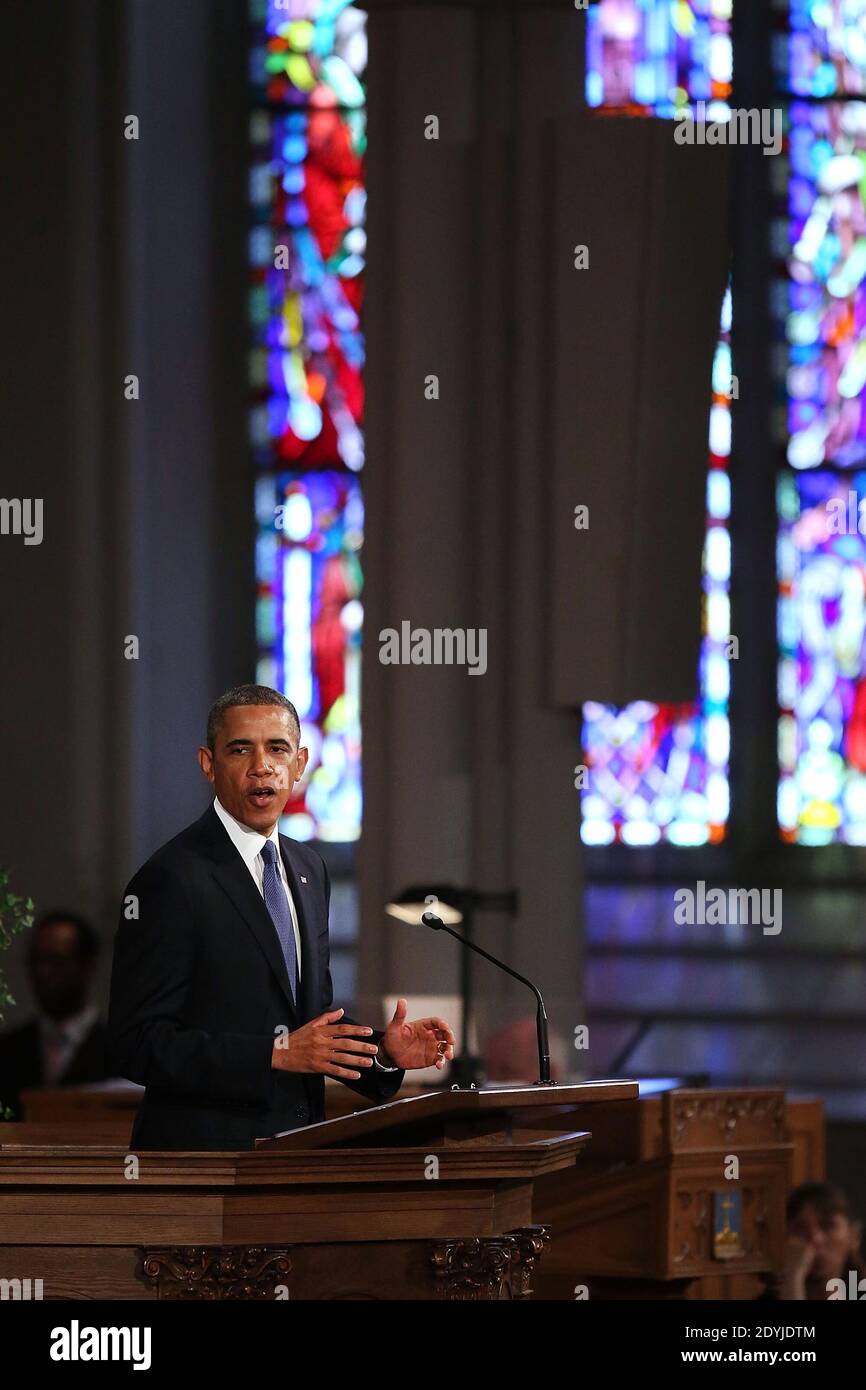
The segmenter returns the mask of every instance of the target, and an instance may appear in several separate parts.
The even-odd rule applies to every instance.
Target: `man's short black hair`
[[[282,694],[273,688],[256,684],[243,684],[224,692],[213,705],[208,713],[206,740],[208,748],[213,752],[215,748],[216,738],[222,724],[225,713],[230,708],[242,706],[280,706],[288,710],[297,737],[300,742],[300,720],[294,705]]]
[[[95,960],[98,955],[100,947],[100,937],[89,921],[77,913],[60,909],[55,909],[41,916],[35,924],[30,938],[31,944],[35,943],[36,934],[42,927],[63,923],[68,923],[74,926],[77,934],[78,954],[80,961],[89,963]]]

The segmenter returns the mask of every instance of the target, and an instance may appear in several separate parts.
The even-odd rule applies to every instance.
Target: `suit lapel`
[[[71,1058],[61,1078],[63,1084],[76,1084],[101,1079],[106,1074],[105,1055],[105,1037],[101,1023],[96,1020]]]
[[[248,869],[211,805],[197,824],[212,864],[214,875],[262,949],[280,985],[292,1014],[292,1023],[307,1021],[317,1013],[320,996],[319,961],[317,939],[320,928],[319,914],[313,899],[314,888],[290,838],[280,834],[281,854],[297,915],[301,942],[301,970],[300,997],[296,1007],[292,1002],[287,972],[275,926]]]
[[[293,1015],[292,1021],[296,1022],[296,1011],[292,1001],[287,972],[275,926],[248,869],[226,835],[226,844],[232,855],[214,866],[214,875],[251,931],[267,959],[283,991]]]
[[[42,1052],[39,1025],[36,1020],[22,1028],[18,1038],[17,1055],[14,1059],[14,1072],[17,1084],[23,1089],[44,1085]]]
[[[302,874],[300,862],[294,855],[292,842],[281,834],[280,841],[283,862],[296,911],[301,939],[301,965],[300,1006],[304,1023],[317,1013],[316,1002],[319,996],[318,970],[319,966],[317,945],[318,927],[314,906],[311,900],[311,887],[308,874]]]

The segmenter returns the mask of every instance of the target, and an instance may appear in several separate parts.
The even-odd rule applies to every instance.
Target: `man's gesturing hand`
[[[438,1017],[430,1017],[410,1022],[406,1021],[407,1001],[401,998],[397,1002],[395,1012],[382,1037],[381,1058],[384,1066],[389,1060],[402,1069],[421,1069],[435,1065],[440,1071],[454,1055],[455,1036],[446,1021]]]
[[[373,1065],[373,1057],[378,1051],[377,1045],[355,1040],[372,1034],[372,1028],[354,1023],[337,1023],[345,1011],[340,1008],[321,1015],[276,1042],[272,1051],[272,1068],[298,1073],[314,1073],[354,1080],[361,1078],[362,1072]]]

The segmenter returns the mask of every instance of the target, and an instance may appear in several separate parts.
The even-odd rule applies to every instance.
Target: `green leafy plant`
[[[2,965],[2,952],[8,948],[14,937],[31,927],[33,922],[34,903],[31,898],[24,899],[8,891],[9,876],[7,871],[0,870],[0,1023],[4,1019],[6,1006],[14,1005],[15,1001],[9,991]],[[0,1120],[8,1118],[11,1113],[0,1100]]]

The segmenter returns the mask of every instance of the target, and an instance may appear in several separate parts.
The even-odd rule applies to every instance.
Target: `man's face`
[[[79,951],[78,931],[73,923],[58,921],[40,927],[33,940],[29,957],[29,966],[32,988],[41,1009],[48,1017],[60,1021],[74,1015],[84,1008],[87,1002],[92,975],[91,963],[82,960]]]
[[[205,746],[199,749],[199,760],[203,773],[213,785],[220,803],[236,820],[268,836],[279,819],[296,783],[303,775],[308,760],[308,750],[299,744],[299,739],[288,711],[281,706],[234,706],[225,712],[213,752]]]
[[[856,1234],[849,1219],[839,1212],[822,1218],[813,1203],[808,1203],[789,1224],[789,1233],[810,1244],[816,1252],[814,1262],[809,1273],[811,1278],[822,1281],[841,1276],[847,1268],[848,1260],[856,1244]]]

